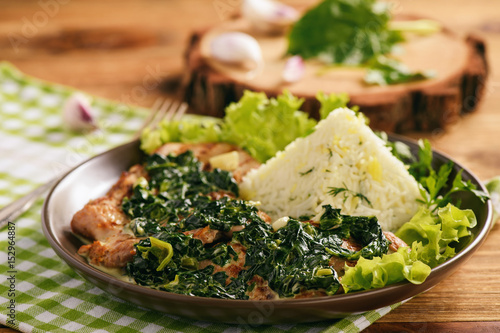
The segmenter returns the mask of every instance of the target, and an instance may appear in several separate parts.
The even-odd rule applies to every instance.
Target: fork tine
[[[187,104],[183,102],[174,102],[170,107],[170,109],[167,114],[165,118],[168,121],[176,121],[180,120],[188,108]]]
[[[159,98],[155,102],[150,113],[141,127],[134,136],[134,138],[138,138],[141,134],[144,129],[148,127],[152,129],[156,128],[162,120],[170,121],[175,120],[180,120],[180,119],[188,108],[187,103],[175,101],[168,99]]]
[[[153,122],[148,126],[152,128],[153,128],[157,126],[160,121],[167,117],[168,117],[168,115],[171,111],[173,103],[170,99],[166,99],[162,104],[156,113]]]
[[[164,118],[165,120],[170,121],[172,120],[177,112],[177,110],[179,106],[179,102],[175,101],[170,104],[169,109]]]
[[[176,115],[175,113],[172,119],[173,120],[180,120],[182,117],[186,112],[188,108],[188,107],[187,103],[184,103],[184,102],[180,104],[178,109],[177,110]]]
[[[150,112],[148,116],[145,120],[140,129],[141,130],[148,126],[153,120],[155,117],[158,111],[159,110],[160,110],[162,104],[164,103],[162,98],[157,98],[159,99],[156,99],[152,107],[152,112]]]
[[[157,99],[156,99],[151,110],[151,111],[146,118],[143,123],[133,136],[133,139],[136,139],[140,137],[144,129],[157,122],[157,116],[164,106],[166,102],[170,101],[168,100],[163,100],[163,98],[159,98]]]

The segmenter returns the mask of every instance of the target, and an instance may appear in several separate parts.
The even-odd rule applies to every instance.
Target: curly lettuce
[[[471,233],[470,228],[476,227],[477,221],[475,215],[471,209],[462,210],[451,204],[442,208],[438,209],[437,216],[430,210],[422,206],[415,216],[407,223],[402,226],[395,234],[408,244],[411,244],[412,252],[414,252],[418,259],[424,262],[430,266],[435,267],[455,255],[455,249],[449,245],[453,242],[457,242],[460,238],[469,236]]]
[[[415,254],[406,247],[402,247],[396,252],[371,259],[360,258],[355,267],[350,267],[346,266],[346,271],[341,281],[343,287],[345,292],[381,288],[387,285],[407,280],[414,284],[421,284],[431,272],[431,268],[427,265],[416,258]]]
[[[262,163],[273,156],[296,138],[305,136],[312,132],[316,124],[315,120],[309,118],[308,114],[299,110],[304,100],[285,92],[275,98],[267,98],[266,94],[246,91],[240,101],[231,104],[225,109],[226,113],[222,127],[222,135],[223,141],[236,144],[248,151],[252,156]]]
[[[250,155],[260,162],[264,162],[297,138],[306,136],[312,132],[318,122],[300,109],[304,100],[296,97],[286,91],[274,98],[269,98],[263,93],[245,91],[241,99],[237,102],[232,103],[225,109],[225,117],[221,119],[203,116],[187,115],[180,120],[162,121],[157,129],[145,129],[141,137],[141,149],[150,154],[163,144],[169,142],[184,142],[188,143],[209,142],[226,142],[235,144],[248,151]],[[322,118],[337,107],[345,107],[350,100],[346,94],[317,94],[321,105]]]
[[[170,142],[184,142],[188,143],[211,142],[217,142],[221,141],[221,128],[222,120],[217,118],[203,116],[187,115],[179,120],[163,121],[159,123],[158,128],[155,129],[147,128],[141,133],[141,149],[150,155],[159,147],[165,143]]]
[[[470,228],[476,227],[477,219],[470,209],[462,210],[450,204],[444,207],[439,209],[436,215],[423,206],[412,219],[406,223],[397,231],[396,235],[407,243],[410,247],[400,247],[397,252],[370,259],[361,258],[354,267],[346,267],[346,272],[341,282],[345,292],[378,288],[406,280],[414,284],[422,284],[433,268],[455,255],[455,250],[450,244],[470,235]]]

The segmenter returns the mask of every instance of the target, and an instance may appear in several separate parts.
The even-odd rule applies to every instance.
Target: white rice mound
[[[298,217],[306,215],[313,216],[312,220],[318,220],[324,211],[322,206],[328,204],[335,208],[340,208],[342,214],[360,216],[376,216],[384,230],[392,231],[396,230],[416,213],[419,205],[415,200],[420,197],[418,184],[401,161],[394,157],[383,141],[365,124],[363,117],[346,108],[339,108],[330,113],[328,117],[318,123],[313,133],[305,138],[298,138],[266,163],[248,173],[240,185],[240,193],[244,199],[261,202],[259,208],[266,212],[275,220],[284,216]],[[334,188],[343,189],[336,196],[332,192]]]

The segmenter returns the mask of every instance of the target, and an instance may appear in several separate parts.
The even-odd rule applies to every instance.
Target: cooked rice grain
[[[407,221],[416,213],[418,206],[416,199],[420,197],[417,181],[408,173],[404,164],[393,156],[382,140],[364,123],[363,117],[346,108],[335,109],[326,119],[319,122],[312,134],[304,138],[297,139],[274,157],[246,176],[240,186],[241,193],[245,199],[261,202],[260,209],[264,210],[274,219],[284,216],[297,217],[307,215],[317,221],[323,212],[322,206],[328,204],[341,209],[343,214],[362,216],[376,216],[384,230],[394,230]]]

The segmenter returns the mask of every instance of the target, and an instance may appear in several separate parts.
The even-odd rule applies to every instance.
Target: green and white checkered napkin
[[[0,323],[25,332],[168,332],[240,332],[250,327],[189,320],[145,309],[119,299],[106,293],[80,277],[56,255],[42,233],[40,212],[43,201],[42,197],[30,210],[15,221],[15,234],[10,232],[11,240],[15,241],[15,256],[8,252],[9,234],[7,229],[0,231]],[[128,141],[144,120],[147,111],[94,97],[92,104],[98,116],[101,130],[91,134],[79,135],[64,129],[61,114],[62,104],[75,91],[69,88],[44,82],[24,75],[7,63],[0,63],[0,208],[91,156]],[[320,332],[359,332],[400,304],[344,319],[309,324],[251,327],[257,332]]]

